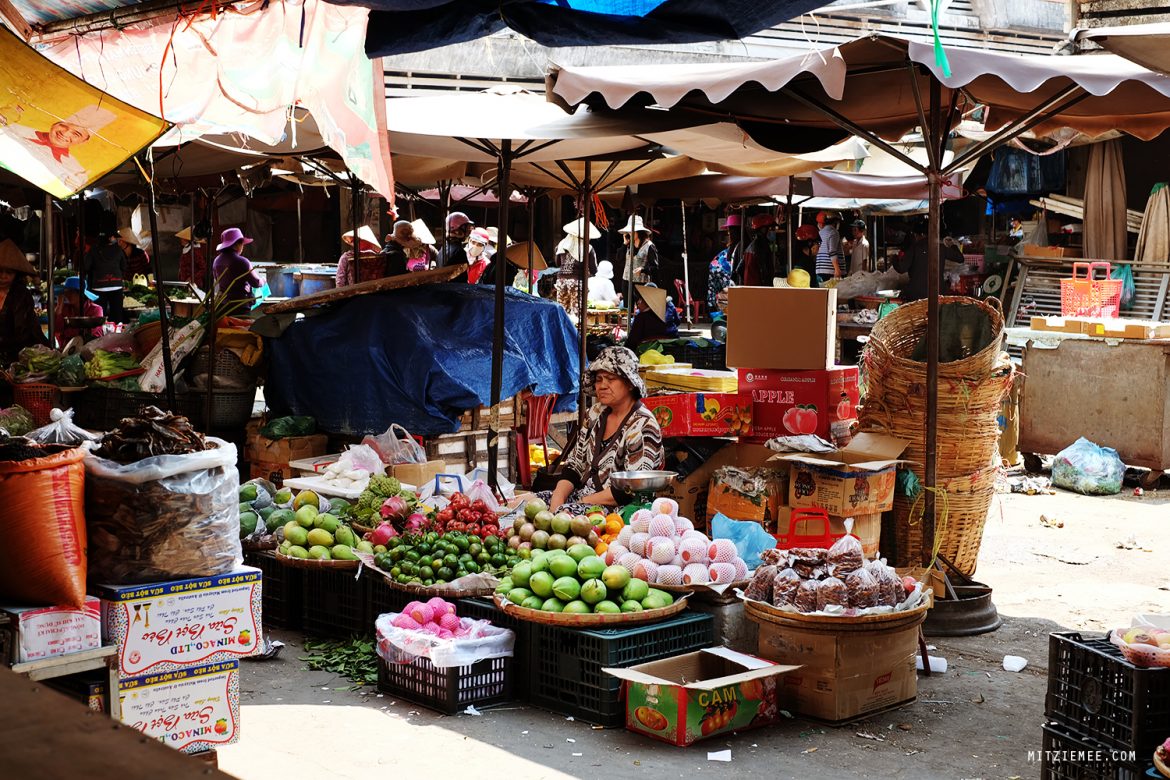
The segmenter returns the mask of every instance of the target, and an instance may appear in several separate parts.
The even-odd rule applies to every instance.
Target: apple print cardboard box
[[[846,517],[879,513],[892,509],[897,465],[903,462],[899,458],[908,445],[907,441],[890,436],[872,433],[858,433],[846,447],[824,453],[797,453],[776,456],[775,460],[788,462],[791,466],[789,481],[789,505],[793,508],[819,508],[831,515]]]
[[[856,408],[859,402],[859,374],[857,366],[839,366],[816,370],[738,369],[738,388],[745,401],[750,400],[751,429],[748,440],[761,443],[779,436],[814,434],[839,446],[848,443],[852,425],[856,422]]]
[[[198,753],[237,742],[239,738],[240,710],[239,660],[230,660],[120,680],[118,691],[122,722],[176,750],[186,753]]]
[[[118,645],[119,673],[124,678],[138,677],[220,661],[229,661],[260,654],[262,648],[261,570],[251,567],[244,567],[231,573],[176,581],[126,586],[101,585],[97,592],[102,601],[103,640]]]
[[[628,729],[678,746],[685,746],[712,736],[772,724],[779,720],[781,710],[779,677],[801,667],[792,665],[782,665],[721,647],[717,647],[626,668],[605,668],[605,672],[622,680],[626,699],[626,725]]]

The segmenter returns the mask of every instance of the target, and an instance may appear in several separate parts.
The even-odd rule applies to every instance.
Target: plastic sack
[[[156,456],[124,465],[89,454],[85,459],[86,481],[85,508],[89,539],[89,581],[102,584],[131,584],[224,574],[238,569],[244,563],[239,537],[239,514],[237,452],[233,444],[208,436],[207,442],[216,446],[203,452]]]
[[[767,550],[774,549],[777,544],[776,538],[767,532],[761,524],[754,521],[739,521],[733,520],[720,513],[716,513],[711,520],[712,540],[722,538],[731,540],[735,543],[739,556],[743,559],[749,570],[757,568],[761,562],[760,554]]]
[[[423,464],[427,462],[426,452],[404,427],[394,423],[382,434],[376,437],[368,435],[363,438],[361,443],[369,446],[378,452],[384,463],[393,465],[404,464]],[[401,432],[401,436],[397,436],[397,432]]]
[[[83,609],[86,595],[86,561],[87,533],[84,503],[85,489],[84,448],[75,448],[48,456],[29,460],[0,462],[0,505],[4,505],[4,528],[7,539],[19,541],[19,554],[9,555],[0,570],[0,599],[8,603],[58,605]]]
[[[203,323],[199,320],[193,320],[170,335],[171,366],[177,365],[199,346],[203,338]],[[162,339],[142,360],[141,365],[146,371],[138,377],[139,386],[142,391],[159,393],[166,389],[165,370],[162,348]]]
[[[515,496],[515,484],[510,482],[497,472],[497,478],[498,486],[502,495],[505,500],[509,500]],[[481,480],[486,483],[488,476],[488,469],[485,467],[476,467],[466,475],[467,479],[474,481]],[[553,451],[550,447],[550,456]]]
[[[1125,470],[1125,466],[1114,449],[1097,445],[1082,437],[1059,453],[1053,461],[1051,481],[1053,485],[1087,495],[1112,495],[1120,493]]]
[[[53,408],[50,413],[50,423],[29,433],[27,437],[40,444],[54,444],[77,445],[87,441],[96,441],[99,437],[77,426],[73,422],[74,413],[72,409],[64,410]]]
[[[1131,264],[1123,264],[1113,268],[1110,275],[1111,279],[1118,279],[1123,282],[1120,303],[1120,309],[1132,309],[1134,305],[1136,296],[1136,287]]]
[[[499,513],[500,506],[493,492],[486,482],[481,479],[476,479],[465,493],[466,497],[473,503],[478,500],[482,500],[484,503],[492,512]]]
[[[460,630],[469,632],[464,636],[445,639],[422,630],[399,628],[391,624],[397,613],[387,613],[379,616],[375,622],[378,640],[378,654],[385,662],[398,664],[409,663],[420,657],[427,658],[436,668],[465,667],[483,660],[512,656],[515,642],[515,634],[511,630],[495,626],[488,621],[460,618]]]
[[[831,546],[828,553],[827,561],[840,576],[860,569],[865,563],[863,548],[859,538],[852,535],[853,518],[845,519],[845,529],[846,533]]]
[[[316,432],[316,421],[314,417],[308,416],[286,416],[271,420],[260,429],[260,434],[267,438],[276,440],[284,438],[311,435]]]

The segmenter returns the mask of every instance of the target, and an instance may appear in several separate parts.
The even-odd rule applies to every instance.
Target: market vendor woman
[[[638,359],[632,350],[621,347],[610,347],[603,350],[589,366],[585,379],[592,387],[597,400],[562,462],[561,479],[547,500],[552,511],[565,510],[581,515],[588,506],[620,506],[630,503],[634,498],[609,484],[610,474],[630,470],[659,470],[663,465],[663,451],[661,430],[653,414],[640,400],[645,394],[645,385],[638,373]]]

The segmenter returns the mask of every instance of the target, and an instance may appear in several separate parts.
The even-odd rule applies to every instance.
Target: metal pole
[[[495,298],[492,363],[491,368],[491,406],[489,418],[488,449],[488,485],[498,492],[498,452],[500,431],[499,410],[502,392],[502,377],[505,346],[505,271],[506,259],[503,252],[498,252],[498,259],[495,264]],[[506,243],[506,238],[509,213],[509,198],[504,195],[510,188],[510,168],[512,160],[512,144],[510,139],[502,139],[498,160],[498,179],[501,190],[501,196],[498,201],[499,233],[499,246]],[[518,457],[527,457],[527,452],[518,453]]]
[[[531,189],[527,194],[528,240],[528,264],[527,273],[529,280],[529,293],[539,297],[537,275],[534,268],[535,248],[535,194]],[[506,252],[506,238],[505,247],[497,246],[497,255]]]
[[[53,227],[53,197],[46,193],[44,204],[44,216],[42,220],[42,230],[45,236],[45,253],[47,260],[47,279],[48,335],[50,344],[54,344],[54,320],[55,294],[53,280],[55,263],[54,254]]]
[[[303,188],[298,194],[296,206],[297,222],[297,237],[298,243],[297,262],[299,264],[304,262],[303,235],[302,209],[303,195]]]
[[[740,236],[738,245],[738,249],[740,254],[740,263],[741,279],[746,276],[746,268],[744,267],[745,259],[745,248],[744,243],[746,239],[746,209],[741,207],[739,212],[740,216]],[[735,266],[734,259],[734,249],[732,252],[733,271]]]
[[[351,175],[351,204],[352,240],[351,244],[355,266],[360,268],[360,244],[357,236],[359,225],[359,203],[360,193],[358,183],[356,176]]]
[[[937,487],[937,448],[939,341],[940,250],[941,234],[940,171],[932,165],[928,173],[929,189],[929,200],[927,292],[928,297],[925,444],[925,486],[923,525],[923,565],[929,565],[933,558],[936,531],[935,496],[933,489]],[[938,144],[938,133],[945,132],[940,122],[941,85],[937,79],[931,79],[930,90],[928,144]]]
[[[590,247],[590,230],[592,215],[592,195],[593,183],[591,179],[592,172],[591,161],[585,160],[584,179],[581,190],[583,199],[583,216],[582,243],[579,248],[580,258],[579,280],[580,284],[579,295],[579,376],[583,379],[579,383],[579,426],[583,426],[586,414],[584,376],[587,363],[586,341],[588,332],[587,321],[587,305],[588,263]]]
[[[204,400],[204,428],[210,430],[215,407],[213,388],[213,382],[218,324],[218,313],[210,304],[208,308],[209,320],[207,324],[208,335],[207,340],[209,357],[208,362],[208,376],[206,392]],[[217,207],[218,191],[207,198],[205,206],[210,233],[205,250],[205,278],[207,286],[205,301],[211,302],[216,299],[215,281],[213,265],[214,256],[211,255],[213,242],[218,245],[218,218]],[[191,251],[197,250],[197,245]]]
[[[684,304],[686,311],[686,317],[688,325],[693,325],[692,316],[691,295],[689,281],[689,267],[687,247],[687,231],[686,210],[685,201],[680,199],[680,204],[682,224],[682,259],[684,275]]]
[[[792,180],[790,176],[787,197],[786,213],[787,272],[791,273],[793,266],[794,240],[795,221],[794,217],[792,195]]]
[[[153,273],[155,278],[155,290],[158,301],[162,337],[161,341],[167,402],[169,408],[172,412],[176,410],[176,403],[172,360],[166,296],[162,280],[156,209],[155,190],[151,181],[147,181],[148,199],[148,213],[151,236],[152,255],[151,260]],[[209,369],[208,392],[211,392],[211,373]],[[214,365],[214,360],[209,360],[209,366]]]
[[[626,329],[627,337],[631,329],[634,305],[634,283],[633,278],[634,270],[635,252],[634,241],[636,235],[632,230],[629,234],[629,242],[627,246],[627,258],[625,270],[626,286]],[[632,226],[632,222],[636,213],[636,206],[632,206],[628,214],[628,225]]]

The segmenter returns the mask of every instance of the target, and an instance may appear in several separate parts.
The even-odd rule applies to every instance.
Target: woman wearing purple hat
[[[253,268],[252,263],[240,254],[244,245],[251,243],[252,239],[245,237],[239,228],[233,227],[223,231],[213,266],[217,296],[226,295],[224,306],[228,309],[225,313],[238,315],[247,313],[253,305],[252,289],[259,286],[263,283]]]

